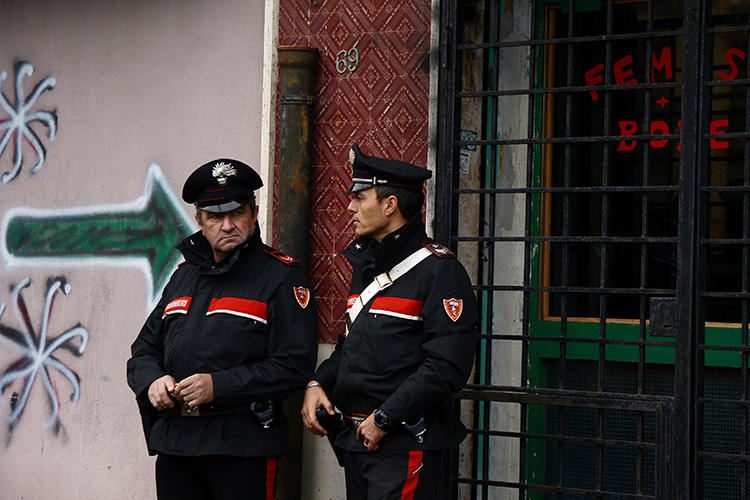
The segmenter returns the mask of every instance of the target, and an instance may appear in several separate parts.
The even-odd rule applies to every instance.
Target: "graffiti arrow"
[[[6,266],[48,264],[57,266],[72,265],[138,266],[147,277],[149,309],[155,304],[171,273],[181,259],[179,252],[174,248],[176,243],[196,230],[195,223],[185,215],[178,200],[170,189],[158,165],[153,164],[149,167],[144,194],[134,202],[117,205],[102,205],[59,210],[47,210],[15,208],[8,211],[3,220],[1,235],[4,241],[3,258]]]

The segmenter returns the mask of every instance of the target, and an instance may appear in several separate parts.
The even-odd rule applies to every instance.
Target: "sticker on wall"
[[[158,299],[172,272],[182,259],[174,245],[197,230],[194,220],[186,216],[158,165],[149,166],[144,193],[133,202],[113,205],[102,205],[74,208],[31,209],[14,207],[5,213],[0,230],[0,253],[5,268],[24,265],[61,267],[72,266],[97,266],[138,267],[147,278],[147,306],[150,310]]]
[[[80,397],[80,379],[77,373],[54,354],[61,349],[67,350],[75,356],[80,357],[84,354],[89,336],[88,332],[80,323],[53,337],[49,335],[49,324],[55,298],[61,290],[65,296],[69,294],[71,288],[64,278],[49,278],[41,320],[38,331],[33,326],[21,291],[30,285],[30,278],[23,279],[12,288],[12,304],[20,329],[13,328],[0,321],[0,346],[12,348],[20,352],[20,356],[5,369],[0,380],[0,393],[5,397],[10,393],[10,412],[7,422],[9,444],[14,428],[23,414],[28,402],[33,385],[40,379],[47,397],[50,415],[47,423],[56,434],[61,430],[61,423],[59,415],[61,404],[53,375],[55,371],[67,380],[72,388],[70,399],[74,404]],[[5,305],[0,303],[0,320],[5,312]]]
[[[47,77],[38,82],[27,98],[24,94],[23,78],[31,76],[34,71],[34,66],[24,60],[15,64],[15,102],[11,103],[2,90],[2,85],[7,76],[5,71],[0,72],[0,107],[8,116],[6,120],[0,113],[0,158],[1,160],[9,143],[13,140],[13,165],[12,169],[3,173],[0,177],[1,184],[6,184],[13,180],[20,172],[24,161],[23,154],[23,142],[28,142],[37,157],[37,162],[31,169],[31,173],[36,173],[42,168],[46,157],[46,150],[40,138],[30,125],[34,122],[38,122],[47,127],[47,135],[50,141],[54,140],[57,128],[57,117],[55,111],[37,110],[33,108],[36,101],[43,92],[54,89],[56,82],[53,77]]]
[[[459,166],[461,174],[469,174],[472,156],[472,152],[476,151],[476,144],[471,144],[472,142],[476,142],[478,136],[476,132],[469,130],[462,129],[460,132],[460,140],[463,141],[469,142],[469,144],[460,145],[459,162]]]

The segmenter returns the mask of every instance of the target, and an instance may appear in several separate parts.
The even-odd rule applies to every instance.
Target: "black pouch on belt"
[[[274,401],[267,400],[263,401],[255,401],[250,404],[250,412],[256,420],[264,429],[268,429],[275,421],[277,416],[276,409],[278,406]]]

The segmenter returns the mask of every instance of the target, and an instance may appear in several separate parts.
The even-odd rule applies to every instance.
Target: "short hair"
[[[256,215],[255,211],[256,207],[256,200],[255,191],[251,191],[249,195],[249,199],[242,205],[248,205],[253,215]],[[195,212],[198,219],[202,221],[202,215],[201,215],[204,210],[199,206],[195,203]]]
[[[401,214],[405,219],[409,220],[421,211],[424,200],[424,196],[422,192],[403,188],[385,185],[380,185],[375,188],[378,201],[392,195],[396,197],[398,201],[398,208]]]

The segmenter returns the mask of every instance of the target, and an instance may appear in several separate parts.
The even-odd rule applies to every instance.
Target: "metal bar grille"
[[[682,186],[677,149],[683,87],[683,2],[621,1],[512,2],[481,0],[443,3],[443,20],[451,25],[451,35],[444,35],[441,109],[450,109],[442,120],[439,166],[454,183],[445,189],[447,203],[437,202],[451,214],[438,214],[436,234],[456,250],[462,261],[475,261],[475,286],[485,319],[478,335],[477,380],[458,396],[474,416],[467,445],[470,465],[457,471],[457,495],[462,498],[561,498],[668,498],[672,493],[670,434],[674,412],[675,340],[650,335],[650,299],[677,297],[678,211]],[[652,53],[669,48],[673,76],[652,79]],[[588,84],[582,75],[601,62],[600,81]],[[576,456],[594,468],[583,474],[576,466]],[[669,130],[649,128],[654,121],[670,124]],[[632,84],[620,81],[630,68]],[[637,130],[622,128],[626,118]],[[636,143],[633,153],[619,150]],[[745,234],[731,244],[742,246]],[[723,132],[711,138],[727,139]],[[669,104],[655,103],[662,96]]]
[[[750,477],[747,428],[750,403],[748,396],[748,301],[750,288],[748,280],[748,213],[748,187],[750,180],[748,139],[748,57],[739,63],[736,78],[726,80],[730,60],[716,56],[734,50],[748,51],[748,8],[727,13],[707,3],[702,13],[705,62],[701,82],[702,123],[698,135],[699,163],[698,215],[699,249],[696,323],[697,330],[695,366],[696,430],[695,459],[696,493],[745,499],[750,497]],[[713,123],[726,119],[728,133],[720,138],[726,146],[715,147],[719,138],[712,129]],[[733,328],[723,328],[710,322],[720,316],[725,316]],[[717,363],[717,356],[723,357],[723,363]]]
[[[546,0],[522,1],[477,0],[443,3],[444,34],[440,97],[443,110],[438,179],[451,179],[439,192],[436,234],[472,264],[483,316],[475,382],[460,394],[463,411],[474,415],[463,466],[457,469],[455,494],[463,498],[674,498],[750,498],[750,375],[748,371],[750,304],[750,8],[741,2],[622,0]]]

